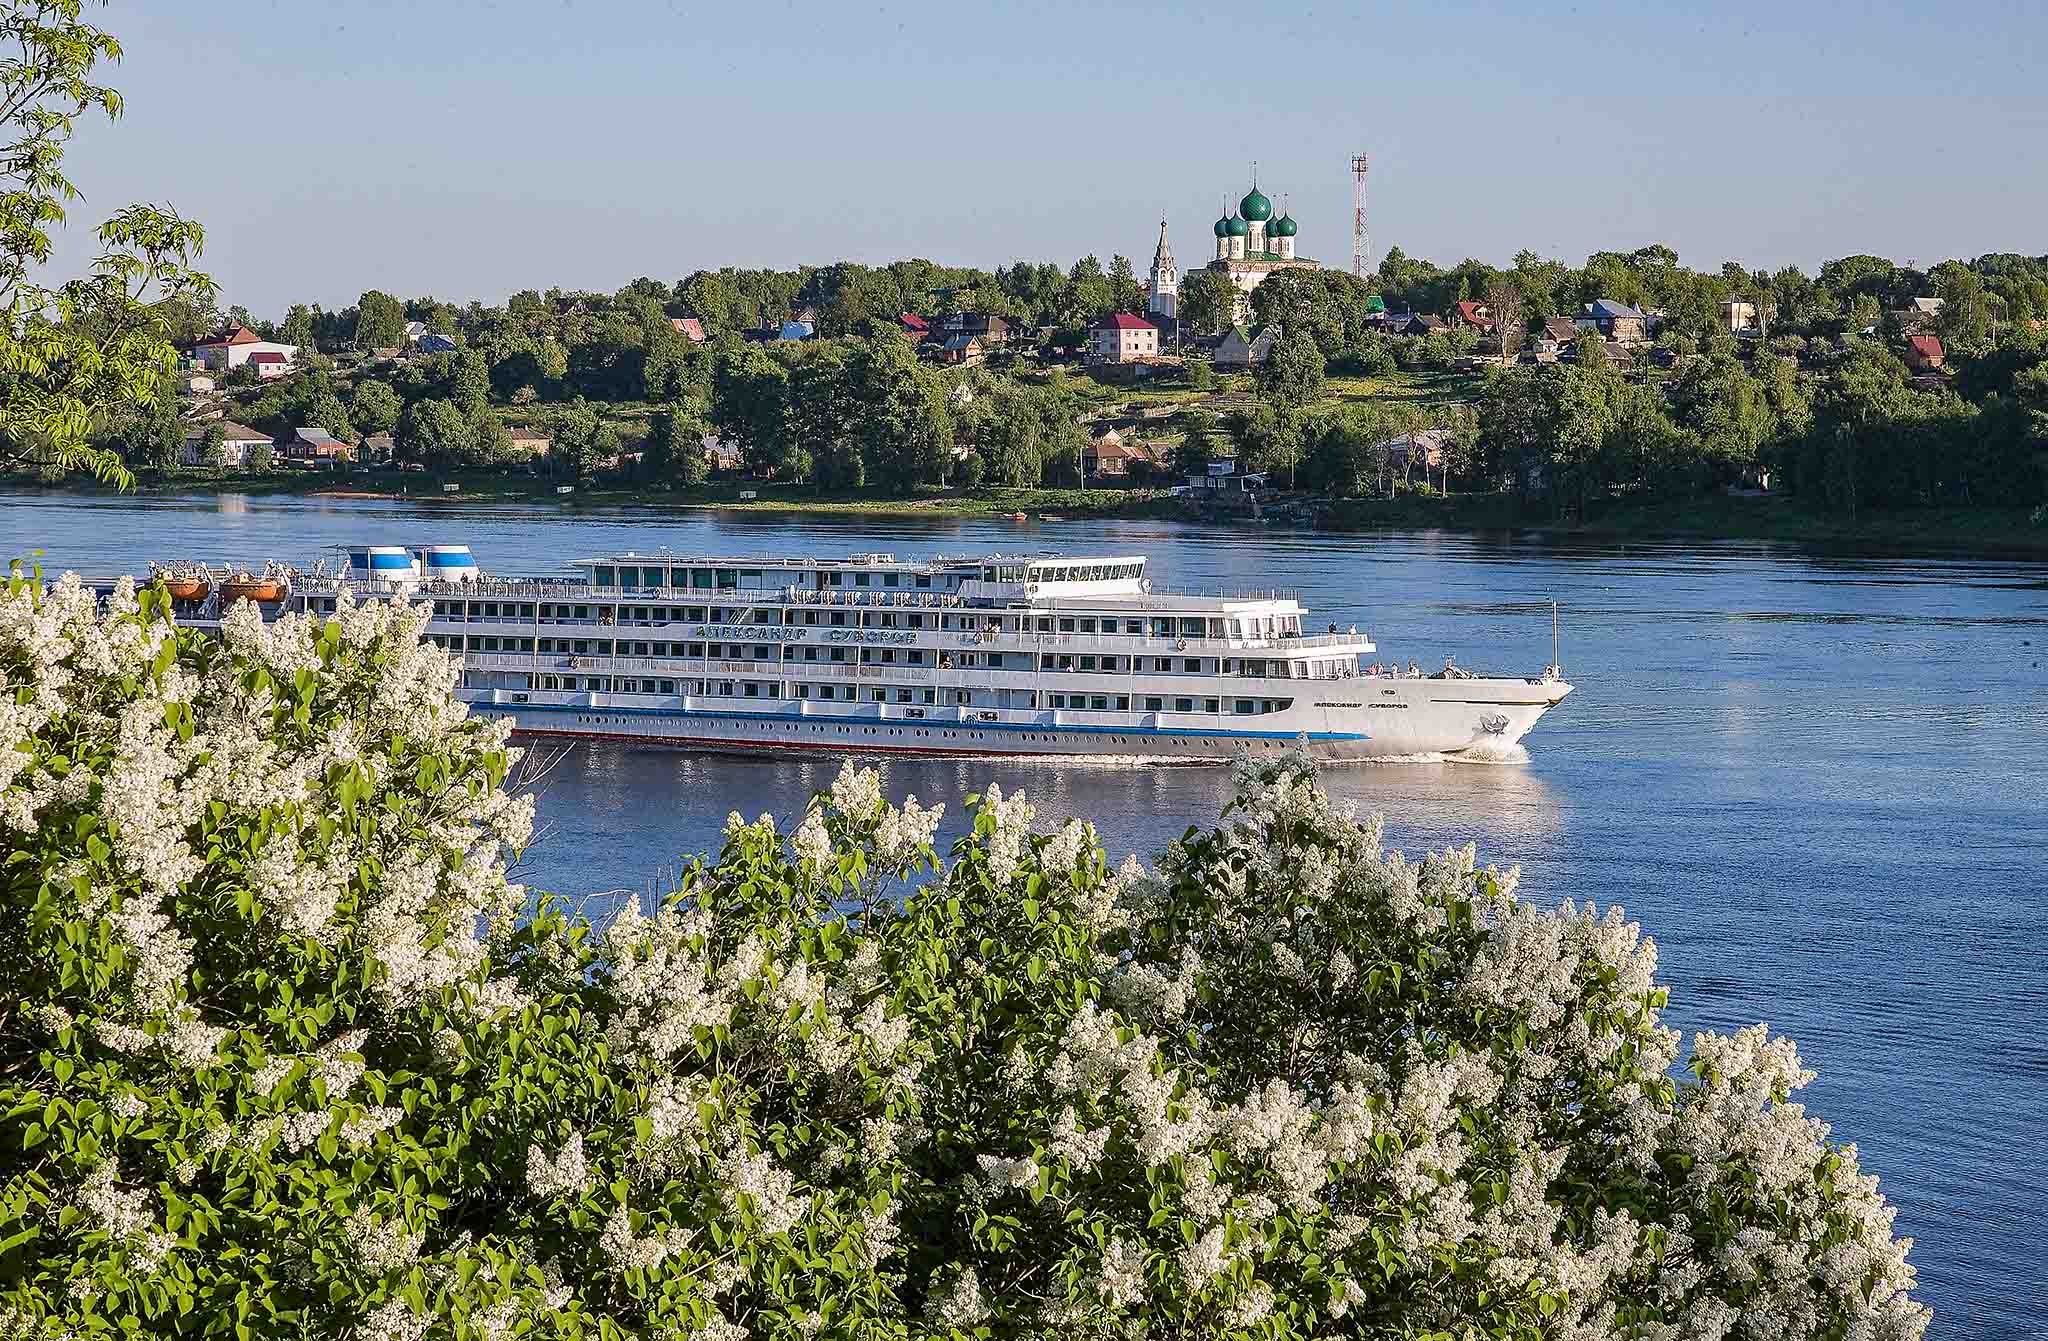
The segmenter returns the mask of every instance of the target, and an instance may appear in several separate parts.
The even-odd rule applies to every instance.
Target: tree
[[[643,448],[641,465],[644,478],[672,487],[691,488],[701,485],[708,476],[709,465],[702,444],[706,426],[697,415],[683,407],[671,405],[655,412]]]
[[[1084,820],[1039,833],[1030,803],[991,785],[947,858],[933,848],[940,809],[885,800],[879,775],[849,765],[788,832],[732,817],[720,853],[600,926],[507,880],[533,829],[501,729],[455,710],[447,655],[421,641],[425,614],[382,604],[321,624],[237,605],[216,637],[172,627],[167,593],[64,587],[36,596],[17,578],[7,625],[67,629],[46,656],[10,654],[31,714],[0,807],[36,816],[0,875],[0,960],[9,966],[9,1062],[0,1077],[0,1205],[25,1232],[9,1248],[6,1298],[15,1332],[204,1337],[245,1311],[251,1334],[486,1335],[857,1337],[1187,1337],[1677,1335],[1751,1316],[1782,1337],[1918,1341],[1929,1319],[1876,1179],[1791,1098],[1813,1075],[1765,1028],[1696,1036],[1684,1070],[1652,944],[1618,910],[1528,902],[1468,848],[1409,862],[1332,804],[1293,755],[1242,765],[1220,822],[1188,833],[1157,864],[1110,869]]]
[[[1523,292],[1518,284],[1504,277],[1488,290],[1486,300],[1490,310],[1501,355],[1513,359],[1520,349],[1527,333]]]
[[[1107,277],[1113,302],[1119,309],[1137,312],[1141,310],[1141,294],[1131,259],[1117,253],[1112,258]]]
[[[200,456],[202,464],[207,471],[216,476],[225,474],[227,467],[225,431],[220,421],[216,420],[209,423],[202,436]]]
[[[346,411],[337,396],[330,392],[322,392],[313,401],[302,426],[319,427],[341,441],[352,443],[356,440],[357,434]]]
[[[358,301],[353,343],[359,351],[397,346],[403,343],[407,321],[403,305],[396,297],[373,289],[362,294]]]
[[[185,433],[176,402],[166,393],[138,411],[130,414],[120,440],[120,450],[130,466],[142,466],[163,475],[173,471],[181,462]]]
[[[1280,410],[1300,410],[1320,399],[1324,391],[1326,371],[1324,354],[1312,334],[1304,329],[1289,327],[1272,347],[1268,357],[1256,370],[1256,378],[1262,397]]]
[[[601,463],[616,459],[622,448],[616,429],[601,421],[594,410],[579,396],[564,412],[557,425],[551,446],[551,455],[558,470],[578,480],[586,479],[595,473]]]
[[[794,446],[789,435],[790,387],[789,370],[760,346],[728,338],[722,342],[713,357],[713,389],[710,419],[722,439],[738,447],[749,467],[759,472],[777,471],[799,481],[809,473],[809,463],[799,472],[791,453]]]
[[[266,473],[271,469],[274,462],[274,448],[268,443],[259,443],[249,446],[243,463],[248,470],[258,473]]]
[[[306,304],[293,304],[279,328],[277,337],[280,342],[296,346],[303,352],[309,354],[316,351],[313,311]]]
[[[365,435],[390,432],[396,426],[403,407],[397,392],[387,383],[372,379],[356,382],[348,407],[348,417],[354,427]]]
[[[1237,291],[1227,278],[1206,269],[1195,270],[1181,279],[1177,292],[1177,316],[1184,330],[1193,335],[1216,335],[1235,320],[1234,311]]]
[[[66,203],[79,194],[63,173],[63,152],[79,118],[95,113],[117,118],[123,103],[115,89],[92,82],[99,65],[118,60],[122,51],[114,36],[80,21],[81,0],[15,0],[0,11],[0,44],[8,53],[0,71],[0,254],[0,466],[36,465],[49,475],[84,469],[105,482],[132,482],[116,451],[93,443],[122,411],[147,407],[170,392],[176,360],[169,338],[173,319],[212,307],[212,284],[190,266],[203,244],[203,230],[170,210],[137,205],[119,211],[98,230],[101,253],[86,276],[49,287],[38,281],[52,254],[53,231],[66,221]]]
[[[920,485],[942,483],[950,465],[955,431],[942,379],[921,363],[905,341],[889,333],[867,339],[852,355],[846,368],[848,389],[854,403],[849,434],[856,444],[867,479],[903,495]]]
[[[488,364],[482,351],[475,349],[465,349],[455,356],[450,385],[450,397],[465,414],[474,417],[483,412],[488,403],[491,386]]]
[[[475,458],[476,438],[472,424],[456,404],[444,399],[426,399],[408,405],[400,419],[395,440],[396,451],[435,470],[449,470],[469,463]]]

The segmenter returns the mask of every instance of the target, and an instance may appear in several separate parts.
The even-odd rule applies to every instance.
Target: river
[[[1352,766],[1326,774],[1328,788],[1386,816],[1388,843],[1413,851],[1471,840],[1484,860],[1521,866],[1528,898],[1618,901],[1658,940],[1676,1027],[1729,1030],[1762,1020],[1794,1037],[1819,1078],[1802,1097],[1862,1154],[1899,1208],[1939,1337],[2039,1338],[2048,1298],[2038,1227],[2048,1186],[2034,1148],[2048,1129],[2048,828],[2048,563],[1825,555],[1757,544],[1588,544],[1436,534],[1358,535],[1197,527],[1165,522],[819,518],[700,511],[560,510],[545,505],[226,497],[87,497],[0,494],[0,557],[41,549],[48,570],[139,571],[153,558],[310,561],[331,544],[464,542],[495,572],[557,571],[565,560],[627,549],[762,555],[1044,549],[1141,553],[1173,584],[1300,588],[1314,620],[1360,625],[1389,657],[1532,674],[1550,658],[1551,600],[1562,609],[1562,659],[1578,690],[1532,733],[1517,763]],[[547,779],[529,883],[575,894],[644,887],[680,855],[714,849],[725,813],[795,815],[837,761],[733,760],[606,746],[573,749]],[[960,831],[960,797],[991,779],[1029,792],[1046,824],[1077,814],[1093,818],[1113,855],[1152,852],[1187,825],[1213,819],[1226,791],[1223,770],[890,761],[887,788],[947,803],[946,839]]]

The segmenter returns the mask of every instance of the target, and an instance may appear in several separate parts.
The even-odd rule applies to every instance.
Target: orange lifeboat
[[[237,576],[222,583],[221,594],[223,603],[230,605],[237,601],[246,599],[262,603],[281,601],[286,593],[286,585],[283,580],[272,577]]]
[[[180,601],[196,601],[203,600],[212,588],[210,582],[203,578],[188,576],[171,576],[164,579],[166,588],[173,599]]]

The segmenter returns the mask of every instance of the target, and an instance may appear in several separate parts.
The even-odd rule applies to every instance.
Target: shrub
[[[1652,947],[1616,910],[1531,907],[1467,849],[1409,863],[1329,801],[1295,757],[1244,765],[1222,823],[1172,845],[1156,870],[1107,867],[1085,823],[1039,834],[1022,795],[969,797],[975,826],[943,862],[932,849],[938,809],[886,803],[877,775],[849,767],[789,832],[733,814],[716,862],[694,862],[666,898],[596,926],[506,880],[532,811],[504,785],[517,753],[452,701],[449,661],[419,638],[425,615],[384,605],[265,624],[244,604],[213,641],[171,629],[162,593],[119,589],[104,610],[71,578],[44,592],[17,576],[0,601],[0,667],[15,692],[0,721],[0,820],[8,827],[0,962],[17,998],[0,1017],[0,1310],[10,1335],[703,1336],[717,1338],[988,1336],[1917,1336],[1927,1319],[1877,1185],[1788,1096],[1808,1079],[1790,1043],[1757,1030],[1695,1039],[1691,1079],[1679,1079]]]

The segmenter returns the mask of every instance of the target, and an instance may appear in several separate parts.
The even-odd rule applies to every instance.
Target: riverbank
[[[1708,496],[1679,500],[1599,502],[1579,518],[1559,518],[1544,507],[1505,494],[1329,500],[1281,495],[1268,499],[1258,514],[1149,490],[1054,488],[928,489],[902,497],[763,483],[713,483],[679,494],[632,484],[578,486],[573,494],[557,494],[554,481],[479,472],[451,475],[347,476],[295,473],[220,479],[198,474],[142,483],[135,492],[148,496],[207,494],[428,501],[449,505],[515,502],[552,505],[570,516],[587,509],[644,508],[653,511],[715,510],[831,516],[1009,518],[1039,521],[1146,517],[1265,527],[1278,525],[1335,531],[1444,531],[1478,534],[1503,533],[1608,540],[1760,541],[1865,551],[2048,557],[2048,520],[2022,508],[1952,507],[1860,512],[1852,518],[1788,498]],[[102,487],[0,481],[0,487],[52,495],[112,493]]]

